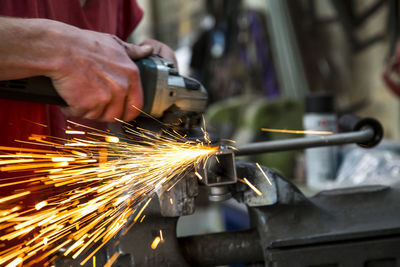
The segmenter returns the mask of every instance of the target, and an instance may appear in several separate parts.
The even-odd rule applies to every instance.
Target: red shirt
[[[45,18],[60,21],[80,28],[113,34],[125,41],[137,25],[142,17],[143,13],[135,0],[87,0],[82,8],[80,0],[0,0],[0,15],[27,18]],[[66,119],[57,106],[39,104],[15,101],[5,100],[0,99],[0,145],[15,146],[21,146],[12,140],[27,140],[30,134],[34,133],[39,134],[49,134],[61,137],[66,125],[65,123]],[[104,124],[85,121],[84,123],[97,127],[104,127]],[[40,126],[36,123],[48,125],[48,127]]]

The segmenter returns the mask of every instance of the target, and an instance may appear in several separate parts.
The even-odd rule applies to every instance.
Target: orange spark
[[[161,240],[161,239],[158,235],[153,241],[151,245],[151,247],[154,251],[156,249],[159,244]]]
[[[38,210],[39,210],[47,205],[47,201],[42,201],[40,202],[35,205],[35,209]]]
[[[106,136],[105,139],[106,142],[114,143],[118,143],[119,142],[119,138],[114,136]]]
[[[257,195],[261,196],[262,194],[258,189],[245,178],[243,178],[243,181],[254,191]]]
[[[113,264],[117,259],[120,254],[119,252],[115,252],[108,262],[103,266],[106,267],[111,267]]]
[[[256,163],[256,165],[259,169],[270,185],[272,186],[272,184],[270,180],[264,171],[258,163]]]
[[[163,236],[162,230],[161,229],[159,230],[160,234],[160,239],[162,243],[164,241]]]
[[[271,132],[282,133],[300,134],[305,134],[322,135],[329,135],[334,133],[331,131],[326,131],[308,130],[293,130],[279,129],[261,128],[261,131]]]
[[[84,131],[70,130],[65,130],[66,135],[67,134],[74,135],[84,135],[85,133]]]

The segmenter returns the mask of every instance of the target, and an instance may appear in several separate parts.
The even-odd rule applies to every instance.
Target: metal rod
[[[260,142],[252,143],[236,147],[238,149],[234,151],[236,156],[240,156],[258,154],[263,153],[284,151],[310,148],[314,147],[329,146],[345,144],[352,143],[361,143],[370,140],[374,137],[374,132],[372,128],[366,128],[359,131],[353,132],[313,137],[298,138],[292,139],[272,141]]]

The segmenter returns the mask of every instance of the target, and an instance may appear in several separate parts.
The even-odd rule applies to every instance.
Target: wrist
[[[40,72],[40,75],[46,76],[51,78],[57,76],[63,69],[71,53],[71,42],[68,41],[68,36],[70,36],[72,31],[80,30],[72,26],[60,22],[44,19],[37,19],[35,23],[36,31],[37,35],[36,42],[41,51],[35,67]]]

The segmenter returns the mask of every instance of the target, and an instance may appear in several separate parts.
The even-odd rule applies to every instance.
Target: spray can
[[[337,146],[332,146],[328,147],[324,147],[307,149],[305,152],[306,158],[307,187],[318,190],[328,189],[329,183],[334,181],[336,175],[338,160],[338,150]],[[337,128],[337,117],[334,111],[334,105],[333,96],[328,93],[314,93],[307,96],[305,100],[306,112],[303,118],[303,126],[305,130],[327,131],[336,132]],[[311,134],[306,134],[306,136],[316,136]]]

